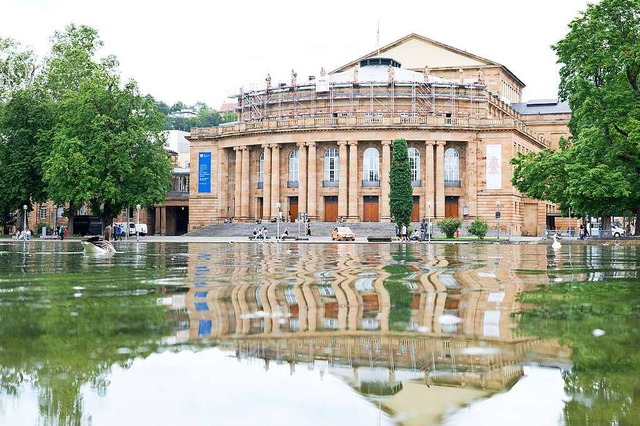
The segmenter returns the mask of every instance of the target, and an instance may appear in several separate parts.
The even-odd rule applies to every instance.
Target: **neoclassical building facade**
[[[408,143],[414,200],[412,221],[450,217],[469,219],[476,217],[493,222],[498,211],[500,228],[515,234],[539,235],[556,212],[554,205],[525,197],[511,185],[513,167],[508,161],[518,153],[556,147],[560,138],[569,136],[567,124],[571,114],[567,107],[554,101],[522,103],[521,94],[525,84],[502,65],[415,34],[411,34],[328,73],[322,69],[318,75],[302,79],[293,70],[287,82],[274,82],[269,74],[260,86],[239,90],[237,107],[238,121],[218,127],[192,129],[189,222],[190,230],[231,218],[236,221],[270,220],[280,214],[284,220],[294,220],[304,213],[311,221],[392,221],[389,204],[389,174],[392,141],[401,137]]]

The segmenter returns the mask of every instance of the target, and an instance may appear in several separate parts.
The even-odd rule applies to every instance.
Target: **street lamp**
[[[427,230],[428,242],[430,245],[431,235],[431,202],[428,202],[428,223]]]
[[[500,210],[500,201],[496,201],[496,209],[495,216],[497,224],[497,237],[498,241],[500,237],[500,232],[499,221],[501,214],[499,208]]]
[[[23,205],[23,223],[24,221],[23,230],[23,234],[25,237],[25,241],[26,239],[27,220],[27,210],[28,206],[26,205],[27,204]]]
[[[136,208],[137,212],[136,227],[136,241],[140,240],[139,239],[139,218],[141,205],[137,203]]]
[[[281,213],[281,203],[279,202],[276,203],[276,207],[278,210],[276,224],[277,224],[276,237],[276,241],[278,241],[280,237],[280,230],[279,226]]]
[[[56,235],[55,234],[57,230],[57,216],[58,208],[57,204],[55,204],[53,205],[54,213],[54,222],[53,226],[52,235]]]

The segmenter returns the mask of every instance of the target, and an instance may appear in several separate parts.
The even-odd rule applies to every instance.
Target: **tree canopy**
[[[163,200],[171,182],[172,165],[164,144],[164,117],[151,97],[140,93],[135,81],[122,82],[117,70],[118,62],[114,55],[97,56],[103,45],[96,30],[90,27],[71,24],[52,36],[51,52],[38,67],[30,51],[23,51],[15,41],[0,39],[0,81],[8,83],[0,93],[0,178],[4,184],[0,189],[0,217],[4,217],[19,206],[52,199],[57,205],[67,205],[71,223],[75,210],[84,204],[107,223],[125,208],[137,204],[148,207]]]
[[[522,192],[533,197],[558,203],[564,211],[569,208],[580,214],[607,215],[631,211],[640,217],[640,96],[638,80],[640,73],[640,0],[604,0],[597,4],[592,4],[569,24],[569,33],[553,47],[561,65],[560,98],[568,101],[572,111],[569,127],[573,136],[571,140],[562,142],[559,152],[546,151],[518,156],[511,161],[516,167],[512,183]],[[636,225],[636,233],[640,232],[640,227]]]

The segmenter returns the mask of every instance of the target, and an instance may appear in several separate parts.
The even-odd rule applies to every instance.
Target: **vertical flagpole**
[[[379,57],[380,53],[380,34],[379,25],[379,21],[377,21],[377,54]]]

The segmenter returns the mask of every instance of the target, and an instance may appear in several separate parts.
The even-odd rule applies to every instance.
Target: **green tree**
[[[573,114],[569,126],[574,139],[563,144],[559,152],[530,153],[511,160],[516,166],[513,183],[520,191],[530,196],[558,203],[565,209],[569,207],[578,212],[609,216],[614,212],[633,211],[636,215],[636,235],[640,234],[640,135],[640,90],[638,80],[640,76],[640,0],[604,0],[599,3],[588,5],[586,10],[570,23],[568,35],[553,47],[561,65],[560,97],[569,102]]]
[[[48,130],[53,126],[53,110],[51,102],[39,91],[34,88],[17,90],[13,92],[10,99],[4,106],[0,115],[0,183],[0,215],[7,216],[18,209],[22,212],[22,205],[28,205],[28,210],[32,210],[32,202],[44,202],[47,198],[46,184],[43,179],[42,166],[48,157],[51,147],[51,142],[46,136]],[[18,226],[22,227],[22,218]]]
[[[488,226],[487,222],[482,220],[478,218],[475,218],[467,229],[470,234],[476,236],[481,240],[486,236],[488,230]]]
[[[413,205],[412,184],[409,158],[407,144],[405,139],[395,139],[392,145],[392,157],[390,171],[390,212],[395,221],[398,226],[406,225],[408,227],[410,222]]]
[[[165,140],[162,132],[164,119],[150,98],[141,96],[135,83],[131,81],[120,88],[118,77],[110,74],[95,75],[90,79],[82,80],[77,92],[69,93],[59,105],[59,119],[53,134],[54,147],[45,167],[45,176],[51,197],[55,200],[67,200],[73,205],[89,204],[94,215],[100,216],[104,224],[110,223],[113,217],[125,208],[137,204],[147,207],[163,200],[170,185],[172,169],[169,157],[164,147]]]
[[[16,90],[27,88],[33,80],[37,67],[35,55],[32,50],[23,48],[18,42],[10,38],[4,38],[0,37],[0,104],[9,99],[12,92]]]

